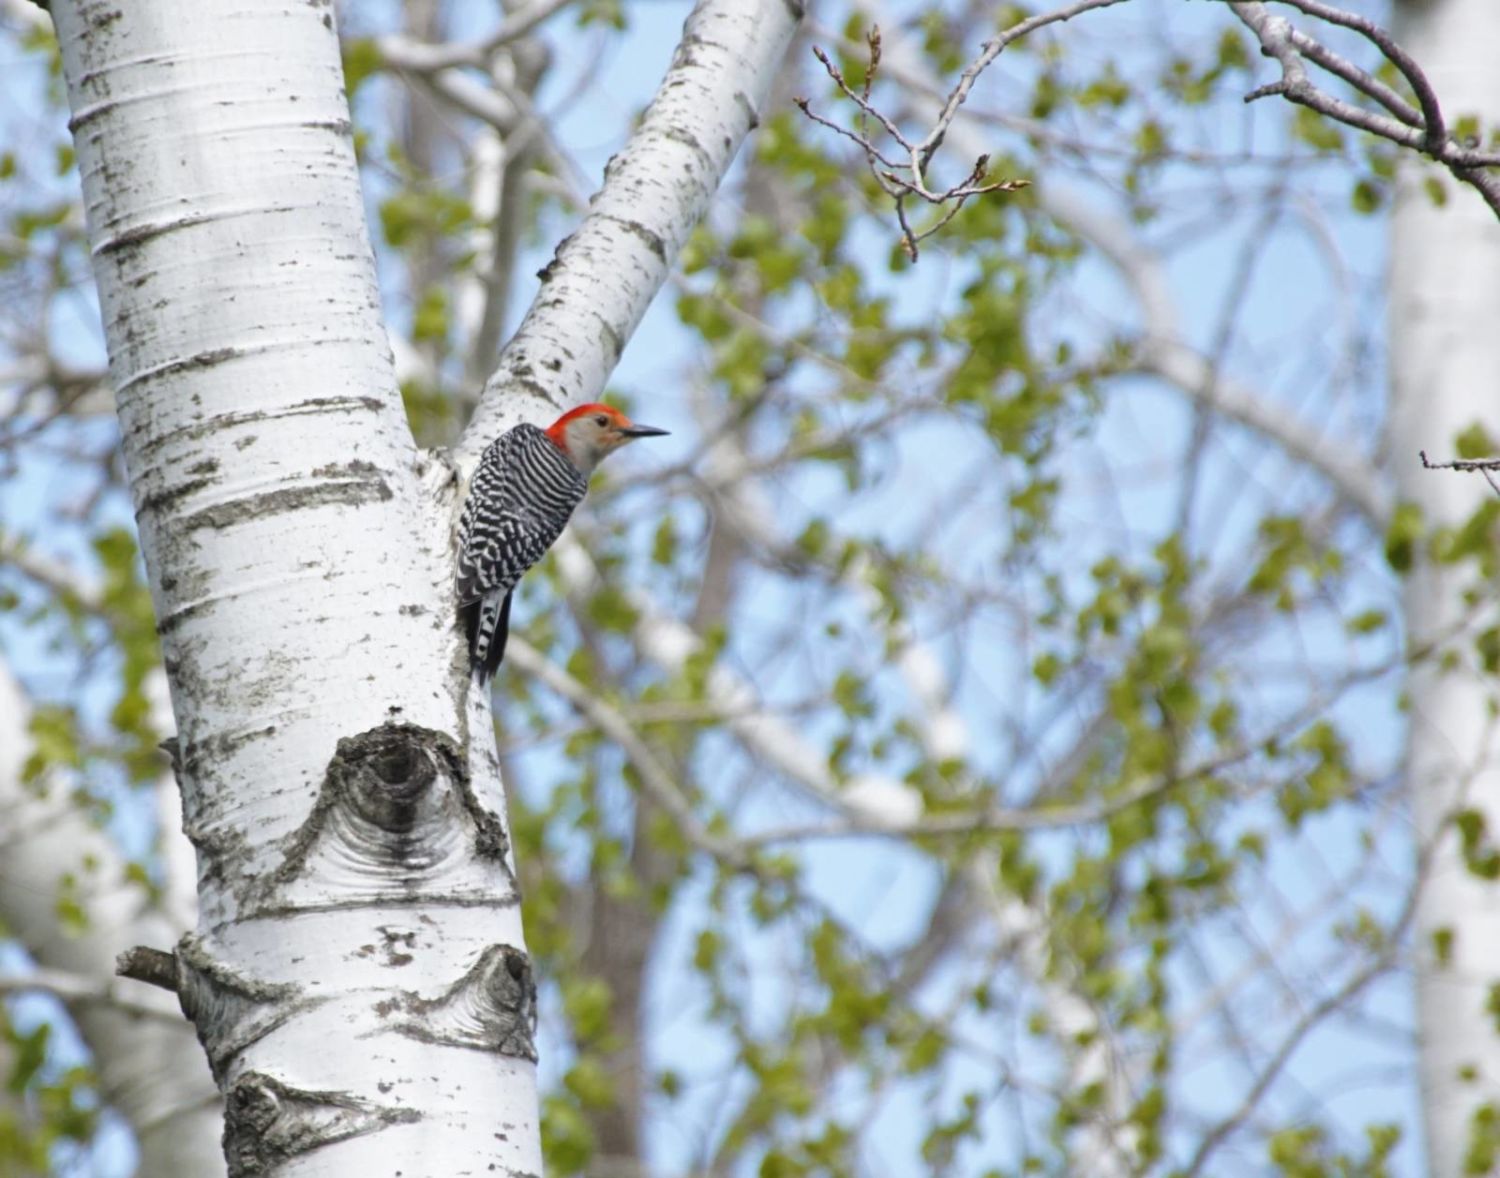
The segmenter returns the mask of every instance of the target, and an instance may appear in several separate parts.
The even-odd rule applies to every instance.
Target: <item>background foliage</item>
[[[602,473],[571,535],[518,602],[518,645],[496,699],[532,946],[544,984],[544,1078],[551,1173],[1413,1173],[1416,1166],[1408,934],[1421,863],[1400,791],[1403,679],[1415,658],[1400,632],[1401,577],[1421,551],[1493,574],[1495,509],[1436,537],[1385,490],[1383,227],[1394,154],[1292,106],[1240,104],[1267,68],[1220,6],[1141,0],[1021,40],[981,80],[938,165],[956,181],[987,150],[991,175],[1032,179],[1033,188],[975,200],[912,260],[858,148],[798,114],[792,96],[846,123],[853,112],[807,50],[820,43],[858,86],[873,23],[885,32],[884,104],[915,127],[985,35],[1020,18],[1019,6],[814,7],[772,110],[619,370],[612,399],[673,432],[672,443]],[[0,153],[1,651],[32,703],[24,783],[71,789],[122,846],[148,904],[164,880],[150,847],[163,720],[152,623],[119,466],[54,49],[45,29],[9,5],[0,53],[8,108]],[[413,430],[431,446],[451,441],[545,263],[660,74],[684,6],[576,3],[478,69],[400,69],[403,46],[482,39],[500,18],[486,7],[414,0],[344,10],[346,67],[394,350]],[[0,1006],[0,1168],[117,1173],[127,1146],[91,1094],[87,1051],[54,1005],[32,996]],[[488,122],[454,77],[504,97],[512,113]],[[1500,631],[1476,623],[1470,642],[1494,670]],[[1433,173],[1432,200],[1473,199]],[[1476,865],[1493,860],[1483,828],[1470,833]],[[1461,455],[1490,452],[1480,430],[1458,440]],[[4,961],[24,972],[27,946],[11,942]]]

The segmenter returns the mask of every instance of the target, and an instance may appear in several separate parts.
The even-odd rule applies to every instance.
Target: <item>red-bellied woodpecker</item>
[[[587,490],[589,474],[603,457],[636,438],[667,434],[665,430],[634,423],[617,409],[594,402],[571,410],[545,430],[524,423],[511,429],[485,448],[473,477],[460,521],[456,584],[459,604],[468,636],[473,671],[482,684],[493,676],[503,657],[507,637],[512,591],[522,576],[554,543]]]

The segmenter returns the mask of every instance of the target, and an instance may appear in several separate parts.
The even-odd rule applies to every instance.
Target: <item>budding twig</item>
[[[1500,458],[1472,460],[1455,460],[1439,463],[1430,462],[1424,450],[1420,450],[1419,454],[1423,467],[1430,470],[1448,469],[1481,473],[1494,491],[1500,496],[1500,484],[1496,480],[1492,472],[1500,470]]]
[[[948,122],[953,118],[973,78],[956,89],[933,132],[916,144],[902,132],[898,124],[875,105],[871,96],[881,60],[881,35],[877,26],[865,36],[869,57],[862,85],[858,91],[851,87],[842,71],[819,45],[811,50],[843,95],[858,107],[853,130],[813,111],[807,98],[794,98],[794,104],[811,120],[860,146],[870,172],[881,188],[893,200],[904,249],[914,262],[918,256],[918,243],[944,228],[972,197],[997,192],[1015,191],[1030,184],[1023,179],[984,182],[990,156],[980,155],[966,178],[957,184],[939,190],[930,187],[926,172]],[[906,202],[912,196],[945,210],[935,223],[920,231],[914,229],[907,214]],[[905,155],[905,162],[889,157],[868,131],[872,118]]]

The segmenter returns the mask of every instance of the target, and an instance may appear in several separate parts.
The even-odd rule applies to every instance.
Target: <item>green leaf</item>
[[[1423,536],[1424,526],[1421,509],[1414,503],[1407,502],[1398,504],[1394,511],[1386,532],[1384,548],[1386,560],[1395,571],[1403,573],[1411,570],[1418,540]]]
[[[1381,208],[1385,199],[1385,189],[1370,178],[1363,178],[1355,183],[1351,196],[1351,204],[1355,211],[1363,215],[1373,214]]]
[[[344,42],[342,54],[346,95],[352,97],[365,81],[384,66],[383,58],[374,39],[363,38]]]
[[[1495,442],[1481,423],[1474,422],[1460,433],[1455,440],[1455,447],[1459,458],[1467,460],[1481,459],[1493,456],[1497,453]]]
[[[1329,120],[1305,107],[1297,106],[1293,118],[1293,133],[1296,138],[1323,153],[1337,152],[1344,147],[1344,139],[1343,134],[1339,127]]]
[[[598,978],[575,976],[564,980],[562,984],[563,1008],[577,1038],[583,1042],[598,1040],[610,1031],[613,996],[608,983]]]
[[[413,339],[417,342],[445,343],[449,332],[449,310],[446,290],[437,286],[429,286],[423,293],[414,310],[412,329]]]

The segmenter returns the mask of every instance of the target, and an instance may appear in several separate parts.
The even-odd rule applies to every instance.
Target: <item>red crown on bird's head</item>
[[[611,423],[623,428],[629,428],[632,423],[626,415],[612,406],[597,402],[584,404],[566,412],[544,431],[555,444],[566,452],[568,448],[566,441],[566,430],[573,421],[592,415],[596,415],[608,418]]]

